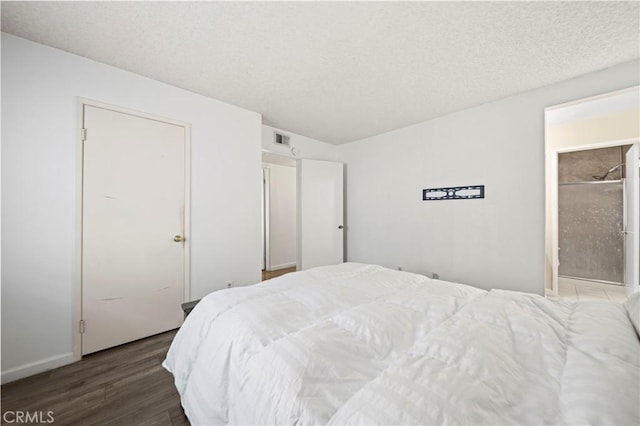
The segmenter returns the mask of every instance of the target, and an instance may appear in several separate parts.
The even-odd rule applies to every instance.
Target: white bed
[[[185,412],[193,424],[640,424],[640,341],[625,305],[609,303],[560,304],[535,295],[499,290],[488,291],[373,265],[347,263],[294,273],[252,286],[215,292],[202,299],[176,335],[163,366],[173,373]]]

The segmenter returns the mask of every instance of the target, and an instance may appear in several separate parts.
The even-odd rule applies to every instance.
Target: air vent
[[[274,132],[274,144],[284,146],[290,146],[290,136],[278,132]]]

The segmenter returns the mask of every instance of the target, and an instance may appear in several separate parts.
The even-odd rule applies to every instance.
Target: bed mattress
[[[488,291],[373,265],[348,263],[289,274],[260,284],[215,292],[202,299],[179,330],[163,364],[172,373],[186,414],[193,424],[640,424],[640,342],[624,305],[608,303],[561,304],[536,295],[497,290]]]

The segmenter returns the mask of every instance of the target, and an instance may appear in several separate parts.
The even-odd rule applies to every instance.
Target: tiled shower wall
[[[623,162],[624,156],[621,155],[621,147],[611,147],[605,148],[563,153],[558,156],[558,183],[569,183],[594,181],[593,176],[602,176],[611,168]],[[616,180],[621,178],[621,171],[623,167],[608,175],[607,180]]]
[[[559,275],[615,283],[624,283],[624,238],[621,232],[623,228],[623,184],[619,181],[622,176],[623,167],[609,174],[604,182],[596,178],[605,174],[608,170],[622,162],[624,150],[621,146],[560,154],[558,159],[559,181],[558,201],[559,211]]]

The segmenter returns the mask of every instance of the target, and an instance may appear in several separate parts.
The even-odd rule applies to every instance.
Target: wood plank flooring
[[[269,271],[263,270],[262,273],[262,281],[278,277],[285,274],[296,271],[296,267],[294,265],[293,267],[281,269],[273,271]]]
[[[48,411],[53,411],[54,425],[162,425],[173,426],[189,424],[180,404],[179,397],[173,382],[173,376],[160,365],[177,330],[175,330],[86,356],[78,362],[1,386],[2,424],[11,424],[4,421],[6,411],[41,412],[46,423]],[[13,416],[9,415],[7,420],[12,421]]]
[[[1,410],[3,414],[1,424],[17,424],[5,422],[4,413],[9,411],[35,413],[41,412],[42,419],[47,420],[47,414],[51,410],[55,425],[159,425],[176,426],[189,424],[180,404],[179,396],[173,382],[173,376],[161,366],[171,342],[177,331],[175,330],[83,357],[81,361],[1,386]],[[262,272],[262,280],[274,278],[296,270],[292,267],[279,270]],[[12,421],[15,417],[11,414],[6,419]]]

